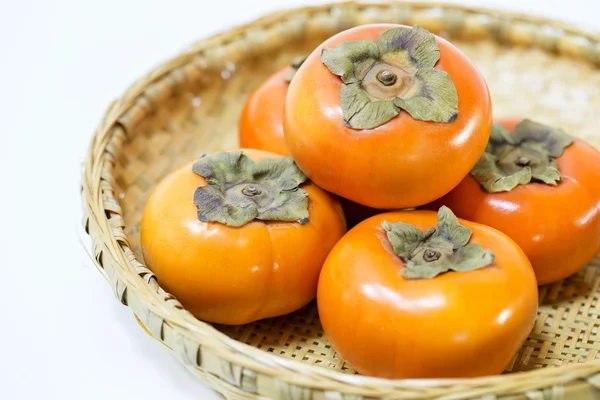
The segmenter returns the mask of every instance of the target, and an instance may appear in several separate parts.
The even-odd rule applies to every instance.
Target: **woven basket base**
[[[249,93],[269,75],[299,55],[305,54],[341,27],[316,28],[304,36],[310,39],[271,46],[237,61],[203,66],[207,69],[201,74],[189,75],[175,87],[154,85],[143,102],[138,102],[119,122],[123,129],[113,139],[113,146],[124,146],[114,152],[115,162],[111,177],[114,194],[119,200],[124,220],[126,239],[140,261],[139,232],[141,213],[152,188],[169,172],[204,153],[237,147],[237,124],[241,108]],[[509,46],[493,40],[469,41],[450,35],[450,39],[478,65],[489,84],[493,99],[495,116],[525,116],[562,128],[599,146],[600,102],[600,71],[582,60],[552,54],[536,48]],[[540,289],[541,304],[535,328],[507,370],[516,371],[584,362],[596,358],[600,347],[600,304],[599,297],[600,258],[596,258],[578,274],[564,281]],[[279,356],[352,374],[353,370],[341,360],[330,346],[320,326],[315,304],[290,315],[237,327],[217,326],[219,330],[235,339]],[[415,22],[442,35],[435,23],[426,19]],[[364,23],[378,21],[376,14],[364,13]]]

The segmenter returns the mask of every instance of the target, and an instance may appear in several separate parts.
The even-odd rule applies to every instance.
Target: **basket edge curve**
[[[280,358],[231,339],[208,324],[199,321],[182,309],[179,303],[160,288],[150,271],[136,259],[123,232],[124,223],[118,201],[111,186],[110,164],[114,162],[110,149],[111,142],[119,135],[126,141],[128,125],[122,118],[133,106],[142,102],[144,94],[151,85],[194,60],[201,52],[239,36],[247,31],[258,27],[263,29],[302,13],[308,15],[349,7],[359,10],[367,8],[404,7],[417,10],[444,9],[489,16],[532,24],[552,27],[596,43],[599,52],[593,60],[600,63],[599,35],[579,30],[562,22],[503,11],[440,3],[391,1],[387,2],[343,2],[276,12],[249,23],[192,44],[186,51],[160,65],[129,87],[122,96],[109,106],[90,143],[82,180],[82,197],[84,201],[84,225],[92,239],[94,259],[105,271],[119,300],[133,309],[136,317],[152,336],[167,347],[189,370],[216,389],[235,397],[240,389],[249,392],[260,392],[258,381],[260,377],[272,377],[272,382],[262,386],[274,386],[278,397],[304,399],[311,395],[312,388],[327,398],[349,398],[336,391],[367,397],[406,398],[430,398],[448,395],[452,398],[471,398],[475,396],[499,395],[514,398],[562,398],[566,391],[594,391],[600,387],[600,360],[558,368],[544,369],[507,376],[484,377],[465,380],[387,380],[346,374],[308,366],[299,362]],[[141,302],[142,294],[152,301]],[[470,388],[458,392],[453,387]],[[168,319],[176,314],[179,320]]]

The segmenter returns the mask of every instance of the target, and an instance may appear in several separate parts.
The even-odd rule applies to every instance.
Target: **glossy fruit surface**
[[[331,192],[363,205],[385,209],[413,207],[427,203],[445,194],[458,184],[477,162],[487,143],[491,124],[491,102],[485,81],[474,65],[454,45],[436,36],[440,57],[434,69],[447,72],[455,86],[458,96],[458,116],[453,122],[443,123],[416,120],[404,111],[384,124],[372,129],[354,129],[347,126],[340,104],[342,81],[323,64],[320,58],[323,48],[332,48],[345,41],[364,39],[375,41],[384,31],[399,26],[381,24],[360,26],[340,33],[327,40],[312,53],[300,68],[290,85],[285,105],[284,122],[285,137],[292,155],[305,174],[318,185]]]
[[[287,66],[271,76],[250,95],[243,109],[239,125],[239,139],[241,148],[247,148],[263,150],[283,155],[290,155],[289,151],[285,142],[283,131],[283,109],[289,85],[287,78],[295,69],[291,66]]]
[[[536,182],[520,185],[508,192],[490,193],[483,190],[475,178],[469,174],[454,190],[433,204],[431,208],[437,209],[440,205],[447,205],[457,216],[496,228],[514,239],[527,255],[536,273],[539,285],[554,282],[574,274],[589,262],[600,250],[600,153],[590,145],[576,138],[556,160],[562,179],[556,186]],[[511,132],[522,119],[506,119],[497,121]]]
[[[233,227],[220,223],[199,221],[193,195],[197,187],[206,185],[206,180],[192,171],[191,163],[166,177],[155,189],[145,207],[141,227],[141,242],[145,261],[165,290],[173,295],[195,316],[205,321],[228,324],[241,324],[294,311],[314,299],[319,272],[329,251],[345,231],[345,223],[341,208],[336,198],[308,181],[301,187],[309,194],[308,201],[309,221],[303,225],[297,222],[252,221],[240,227]],[[255,161],[279,156],[272,153],[254,150],[243,150],[245,154]]]
[[[289,76],[296,70],[291,66],[287,66],[271,76],[250,95],[243,109],[239,125],[239,139],[241,147],[268,151],[286,156],[290,154],[283,133],[283,108],[289,85]],[[344,198],[339,198],[349,227],[381,211],[360,205]]]
[[[525,255],[512,240],[500,232],[476,223],[460,221],[462,225],[472,230],[471,242],[490,250],[496,256],[491,265],[468,272],[447,272],[429,279],[405,279],[401,273],[405,265],[403,260],[395,254],[382,226],[383,221],[408,223],[423,231],[438,224],[436,213],[428,211],[407,211],[381,214],[364,221],[348,232],[331,251],[321,272],[317,298],[320,318],[327,336],[342,358],[362,374],[387,378],[421,378],[472,377],[502,373],[532,329],[537,311],[538,294],[534,273]]]

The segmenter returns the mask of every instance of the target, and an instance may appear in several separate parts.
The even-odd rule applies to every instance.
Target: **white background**
[[[80,202],[78,188],[80,168],[88,142],[106,106],[139,76],[195,40],[250,20],[275,9],[299,6],[318,1],[232,0],[156,1],[145,0],[61,1],[0,0],[0,280],[0,399],[40,399],[218,399],[217,395],[200,384],[163,349],[138,327],[129,310],[116,301],[109,286],[91,264],[78,239]],[[462,1],[466,3],[507,8],[559,18],[600,31],[600,2],[593,0],[504,0],[500,1]]]

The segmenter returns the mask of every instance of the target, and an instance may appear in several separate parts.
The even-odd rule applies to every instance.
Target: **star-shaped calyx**
[[[573,141],[573,137],[567,134],[563,130],[554,128],[526,119],[516,125],[512,134],[500,124],[493,124],[489,141],[484,153],[470,173],[480,184],[484,190],[491,193],[509,191],[520,185],[524,185],[536,181],[555,186],[562,178],[556,160]]]
[[[308,179],[290,157],[278,157],[265,159],[255,162],[240,151],[233,151],[204,155],[193,166],[193,171],[204,178],[208,184],[197,188],[194,194],[194,202],[196,206],[198,219],[203,222],[213,221],[236,227],[242,226],[255,219],[270,221],[296,221],[302,224],[308,222],[308,193],[298,187]]]
[[[356,129],[371,129],[386,123],[404,110],[417,120],[445,123],[453,122],[458,117],[458,95],[454,84],[447,73],[434,68],[440,57],[439,49],[434,35],[425,29],[416,26],[412,28],[402,27],[394,28],[384,31],[375,42],[368,40],[357,40],[341,42],[336,48],[323,48],[321,56],[321,60],[332,73],[340,77],[343,83],[340,94],[340,101],[344,119],[348,127]]]
[[[474,243],[468,243],[472,235],[472,230],[462,225],[449,208],[442,206],[438,212],[438,226],[430,228],[424,232],[412,225],[401,222],[395,223],[383,222],[382,226],[396,255],[403,260],[405,267],[400,272],[405,279],[430,279],[448,271],[467,272],[490,265],[494,260],[493,253]]]

